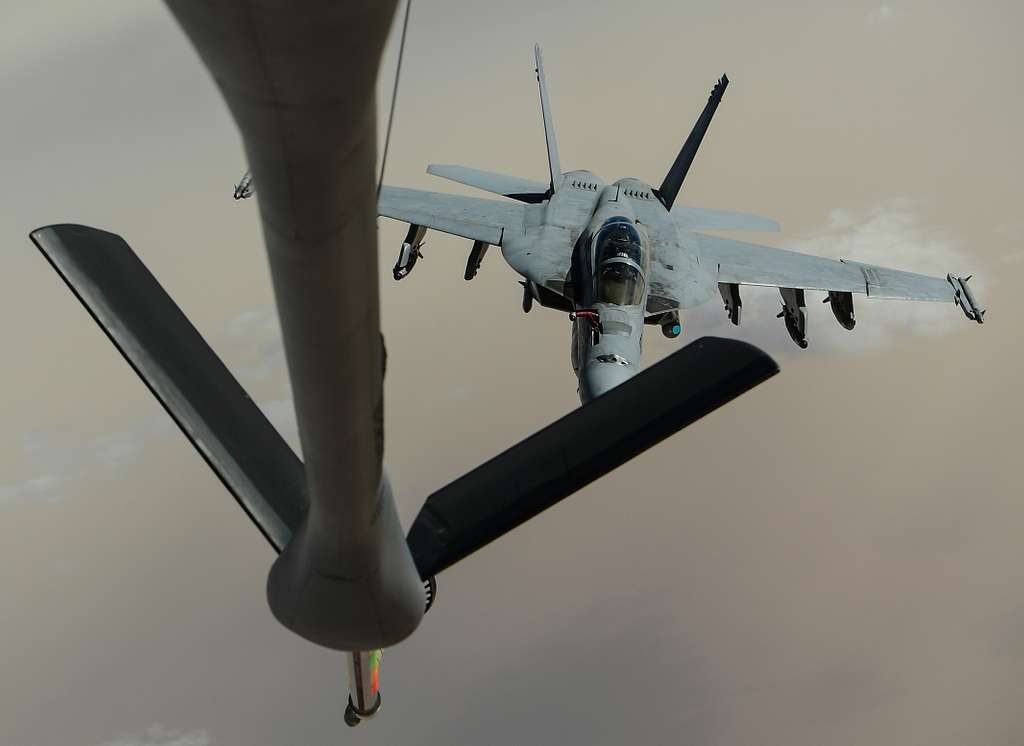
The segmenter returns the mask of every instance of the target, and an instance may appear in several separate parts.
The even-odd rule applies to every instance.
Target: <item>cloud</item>
[[[823,225],[804,237],[787,243],[786,248],[836,259],[843,258],[941,277],[949,273],[963,275],[982,270],[976,259],[963,253],[959,241],[943,229],[927,224],[922,203],[903,198],[886,201],[864,209],[836,208],[829,212]],[[851,333],[842,329],[822,301],[827,295],[822,292],[806,291],[809,351],[850,354],[891,344],[899,336],[908,334],[941,335],[962,327],[966,322],[962,312],[951,303],[922,302],[868,299],[861,295],[854,295],[857,325]],[[776,352],[799,352],[790,340],[781,319],[776,319],[781,303],[778,291],[770,288],[743,287],[742,291],[743,307],[742,326],[738,329],[728,323],[720,304],[712,302],[690,313],[690,324],[701,333],[714,333],[746,339]],[[981,303],[985,304],[985,280],[980,276],[972,280],[971,286]]]
[[[19,480],[0,484],[0,508],[32,502],[53,503],[66,498],[77,481],[105,476],[138,460],[149,445],[177,430],[172,419],[161,411],[142,418],[122,429],[96,436],[66,428],[55,428],[30,432],[21,436],[19,446],[28,475]],[[247,310],[234,317],[215,335],[212,345],[226,361],[245,389],[280,376],[285,368],[279,324],[273,306]],[[285,375],[272,396],[256,399],[262,411],[297,452],[299,439],[290,390]]]
[[[0,30],[0,77],[24,71],[51,61],[55,53],[64,54],[69,51],[101,44],[108,38],[127,33],[142,23],[161,16],[159,9],[129,0],[94,0],[76,12],[66,8],[55,14],[51,6],[23,0],[7,10],[5,22]]]
[[[92,449],[90,460],[109,469],[118,468],[139,458],[147,443],[174,432],[175,428],[173,421],[162,413],[148,417],[127,429],[109,434],[97,440]]]
[[[643,720],[656,717],[659,729],[679,734],[678,743],[720,743],[721,717],[715,692],[714,672],[699,649],[691,649],[672,614],[664,614],[664,605],[653,609],[648,597],[620,588],[605,593],[600,602],[564,619],[563,625],[546,631],[531,631],[529,642],[510,656],[483,656],[474,665],[473,683],[454,701],[443,689],[423,694],[431,711],[446,713],[427,725],[431,737],[414,743],[484,743],[499,746],[524,743],[523,732],[518,728],[495,728],[495,713],[507,723],[528,723],[535,732],[545,732],[551,742],[599,744],[645,743]],[[594,707],[594,703],[619,701],[624,711],[613,717]],[[672,681],[672,687],[651,686],[651,682]]]
[[[0,507],[24,501],[36,501],[53,502],[58,499],[59,489],[63,481],[60,477],[53,474],[39,474],[19,482],[0,485]]]
[[[147,728],[143,733],[119,736],[116,740],[106,742],[101,746],[211,746],[214,742],[208,731],[204,729],[195,730],[187,732],[167,729],[157,723]]]
[[[150,443],[177,431],[172,419],[162,411],[140,419],[121,429],[95,436],[65,428],[55,428],[30,432],[20,436],[20,447],[23,459],[31,474],[22,480],[0,485],[0,506],[26,502],[58,502],[66,497],[64,490],[80,479],[97,477],[118,470],[139,459]],[[215,336],[212,346],[232,362],[232,371],[244,386],[270,378],[284,369],[284,359],[277,317],[272,306],[243,312],[231,319]],[[261,406],[268,417],[288,440],[297,443],[297,431],[291,406],[290,391],[285,390],[286,398],[270,400]]]
[[[21,435],[20,448],[23,461],[30,475],[20,480],[0,485],[0,508],[27,502],[55,503],[67,498],[66,491],[82,478],[104,476],[138,459],[148,443],[172,433],[175,429],[173,421],[161,412],[144,418],[124,429],[96,437],[64,428],[34,431]]]
[[[264,380],[280,372],[284,367],[285,360],[279,322],[275,309],[269,306],[244,311],[227,322],[214,341],[213,345],[224,357],[230,357],[232,372],[242,381]]]
[[[894,9],[889,4],[883,4],[873,9],[867,14],[867,23],[871,25],[878,25],[889,22],[895,15]]]

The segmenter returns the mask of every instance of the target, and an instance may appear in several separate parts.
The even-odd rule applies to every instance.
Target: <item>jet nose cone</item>
[[[637,372],[634,365],[625,365],[618,362],[589,362],[581,372],[579,393],[581,400],[584,404],[629,379]]]

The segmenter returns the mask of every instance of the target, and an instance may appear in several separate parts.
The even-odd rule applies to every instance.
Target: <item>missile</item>
[[[947,273],[947,281],[952,285],[954,292],[954,301],[956,305],[960,306],[967,318],[980,324],[984,321],[985,310],[979,306],[968,285],[971,275],[965,278],[955,277]]]

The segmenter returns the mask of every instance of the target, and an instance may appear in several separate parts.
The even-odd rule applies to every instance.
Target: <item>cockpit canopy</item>
[[[618,305],[638,305],[643,303],[645,284],[642,270],[645,266],[645,252],[641,235],[632,221],[625,217],[612,217],[604,223],[595,236],[595,263],[597,271],[597,301]]]
[[[599,271],[597,301],[605,303],[627,306],[642,304],[644,295],[644,280],[639,270],[631,264],[621,259],[614,259],[603,264]]]
[[[595,236],[596,260],[596,265],[601,266],[606,260],[617,257],[629,259],[639,267],[644,267],[644,250],[641,236],[639,231],[630,219],[623,217],[612,217],[604,223]]]

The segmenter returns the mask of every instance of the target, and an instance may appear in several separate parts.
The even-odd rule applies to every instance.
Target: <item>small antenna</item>
[[[403,57],[411,8],[411,0],[406,0],[406,5],[399,50],[396,70],[384,147],[382,158],[380,175],[376,192],[377,201],[379,201],[386,165],[394,116]]]

